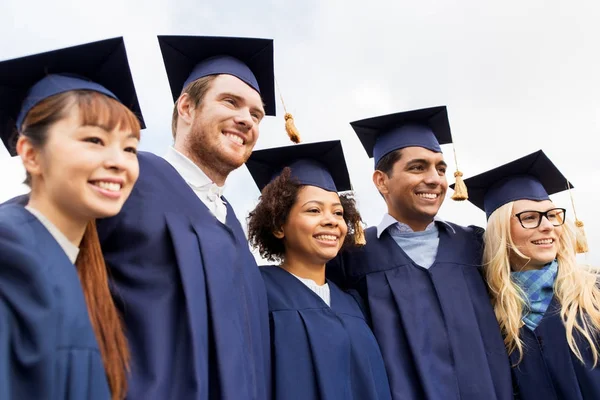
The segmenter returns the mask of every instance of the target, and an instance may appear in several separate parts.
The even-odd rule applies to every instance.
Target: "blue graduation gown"
[[[288,272],[277,266],[260,267],[264,279],[268,297],[272,339],[274,399],[298,400],[313,399],[375,400],[391,399],[389,386],[381,353],[375,338],[367,324],[356,300],[350,295],[341,291],[333,282],[329,282],[331,301],[331,308],[316,294]]]
[[[514,378],[518,393],[517,398],[524,400],[593,400],[600,399],[600,367],[592,368],[593,358],[588,343],[578,333],[574,332],[579,349],[585,359],[585,365],[572,353],[566,339],[566,331],[560,315],[560,303],[554,298],[539,325],[532,331],[526,327],[521,327],[520,336],[524,342],[524,352],[522,361],[517,365],[513,367]],[[513,352],[510,358],[512,366],[518,362],[518,352]]]
[[[113,295],[126,323],[132,358],[128,398],[134,400],[195,399],[265,399],[269,396],[270,376],[268,309],[264,284],[241,227],[232,209],[228,204],[226,225],[219,222],[169,163],[151,153],[139,152],[140,176],[121,212],[115,217],[98,221],[98,229],[104,255],[113,280]]]
[[[502,337],[479,269],[482,252],[482,229],[472,227],[467,228],[452,224],[454,233],[446,225],[438,224],[440,243],[434,264],[428,270],[416,265],[386,231],[377,239],[375,226],[365,230],[367,246],[344,252],[329,263],[327,269],[328,277],[344,287],[354,287],[365,301],[373,329],[382,351],[394,399],[465,400],[513,399],[510,367]]]
[[[5,205],[0,208],[0,399],[31,400],[54,399],[81,399],[104,400],[110,399],[110,393],[97,341],[90,321],[84,296],[76,269],[58,243],[36,217],[20,205]]]

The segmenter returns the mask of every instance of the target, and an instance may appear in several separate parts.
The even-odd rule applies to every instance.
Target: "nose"
[[[330,212],[325,212],[323,213],[323,217],[320,223],[324,226],[329,226],[334,227],[338,226],[338,219],[336,215],[334,213]]]
[[[431,167],[433,168],[428,169],[427,173],[425,174],[425,178],[424,180],[427,185],[436,186],[440,185],[441,184],[444,177],[440,174],[435,166]]]
[[[126,160],[126,156],[124,150],[119,146],[107,146],[105,155],[104,164],[105,168],[114,170],[121,171],[125,169]]]
[[[253,127],[254,123],[250,110],[246,107],[240,107],[235,117],[234,118],[235,123],[240,126],[242,126],[249,130]]]
[[[546,216],[542,216],[539,227],[537,228],[541,231],[550,231],[554,229],[554,227],[547,217]]]

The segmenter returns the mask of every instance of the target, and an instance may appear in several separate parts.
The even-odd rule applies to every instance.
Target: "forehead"
[[[411,147],[406,147],[400,150],[401,152],[401,156],[400,160],[404,160],[406,162],[416,159],[423,159],[428,161],[432,163],[437,163],[444,160],[443,154],[436,152],[430,150],[422,147],[413,146]]]
[[[550,209],[555,208],[555,206],[553,202],[549,200],[538,201],[523,199],[522,200],[518,200],[514,202],[513,207],[513,211],[515,214],[520,212],[529,210],[534,211],[546,211]]]
[[[227,93],[234,94],[245,99],[246,101],[250,101],[258,103],[262,105],[262,102],[260,94],[250,86],[235,76],[226,74],[216,75],[209,91],[216,95]]]
[[[94,132],[99,130],[109,135],[111,139],[119,140],[124,139],[140,139],[140,131],[138,130],[137,121],[133,121],[120,109],[118,113],[113,110],[107,108],[98,110],[90,109],[81,108],[81,106],[75,104],[66,112],[64,121],[68,124],[74,125],[76,133],[83,133]]]
[[[340,203],[339,195],[335,192],[331,192],[315,186],[311,186],[307,185],[302,187],[299,191],[297,197],[297,204],[303,204],[310,201],[316,201],[324,203]]]

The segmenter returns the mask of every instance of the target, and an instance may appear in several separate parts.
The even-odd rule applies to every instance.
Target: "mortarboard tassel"
[[[571,191],[571,185],[567,181],[567,186],[571,200],[575,221],[576,247],[576,253],[585,253],[589,251],[588,243],[584,228],[584,223],[578,219],[576,213],[574,204],[574,200]]]
[[[291,141],[295,143],[300,143],[300,137],[299,132],[296,127],[294,123],[294,119],[291,113],[286,112],[284,117],[285,119],[285,128],[288,135]],[[285,106],[284,109],[285,111]]]
[[[285,121],[285,129],[289,137],[292,142],[297,144],[301,142],[300,134],[298,130],[295,125],[293,115],[287,111],[277,80],[275,79],[276,84],[285,113],[284,117]]]
[[[364,235],[364,231],[362,225],[362,221],[360,220],[354,224],[354,234],[355,244],[359,246],[362,246],[366,244],[366,240]]]
[[[463,180],[463,172],[459,171],[458,166],[456,152],[453,142],[453,148],[456,170],[454,174],[455,179],[455,183],[454,194],[450,197],[456,201],[463,201],[468,199],[468,193],[467,188]]]

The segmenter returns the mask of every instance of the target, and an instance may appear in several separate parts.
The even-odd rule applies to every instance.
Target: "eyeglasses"
[[[542,217],[546,217],[551,224],[556,227],[563,225],[565,221],[566,209],[562,208],[554,208],[544,212],[536,211],[524,211],[514,215],[519,221],[523,228],[528,229],[535,229],[539,227],[542,221]]]

